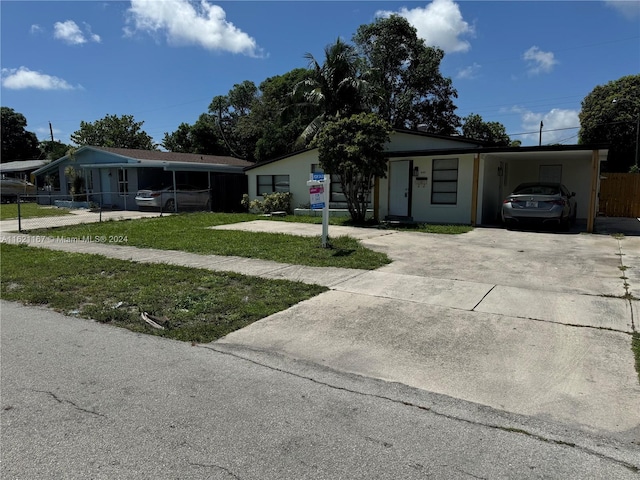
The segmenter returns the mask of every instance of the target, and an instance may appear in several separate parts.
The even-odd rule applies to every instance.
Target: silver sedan
[[[545,183],[524,183],[519,185],[510,195],[505,198],[502,207],[502,221],[508,225],[530,223],[555,224],[565,228],[575,221],[577,213],[577,204],[575,198],[575,192],[570,192],[563,184]]]
[[[146,189],[139,190],[136,195],[135,199],[136,203],[140,209],[148,209],[146,208],[160,209],[170,212],[174,211],[178,208],[198,208],[208,210],[210,209],[210,194],[208,189],[203,189],[190,185],[178,184],[175,193],[172,186],[162,187],[153,187]]]

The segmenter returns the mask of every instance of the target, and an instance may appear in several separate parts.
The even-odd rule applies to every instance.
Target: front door
[[[410,173],[411,161],[409,160],[390,162],[390,171],[389,214],[391,216],[406,217],[410,215],[409,203],[410,201]]]
[[[112,202],[111,197],[111,190],[112,192],[111,183],[111,174],[109,169],[100,169],[100,179],[101,201],[101,205],[111,205]]]

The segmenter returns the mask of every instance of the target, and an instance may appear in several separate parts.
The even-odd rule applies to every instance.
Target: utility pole
[[[541,146],[542,140],[542,135],[543,121],[540,122],[539,140],[539,146]]]
[[[51,142],[54,142],[54,139],[52,125],[50,121],[49,122],[50,132]]]

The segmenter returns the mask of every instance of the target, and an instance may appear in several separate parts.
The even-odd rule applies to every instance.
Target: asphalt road
[[[188,479],[312,479],[513,478],[612,479],[639,478],[640,456],[636,449],[555,425],[397,384],[343,373],[273,354],[243,351],[240,347],[219,344],[195,345],[138,334],[86,320],[67,317],[42,309],[22,306],[2,301],[1,306],[1,409],[2,460],[0,473],[3,479],[67,478]]]

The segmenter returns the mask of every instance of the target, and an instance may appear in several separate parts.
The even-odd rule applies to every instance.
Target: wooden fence
[[[640,174],[632,173],[602,173],[599,198],[599,215],[614,217],[640,217]]]

